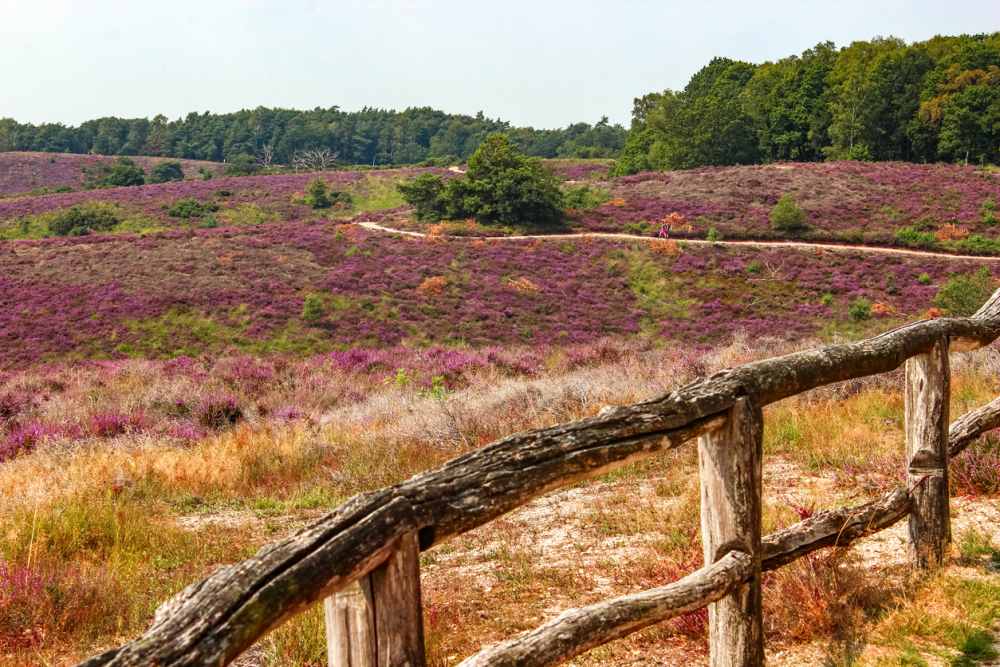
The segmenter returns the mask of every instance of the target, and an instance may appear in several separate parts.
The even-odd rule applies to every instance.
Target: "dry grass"
[[[52,442],[0,466],[0,658],[7,664],[63,664],[140,632],[158,602],[216,565],[241,556],[358,491],[391,484],[508,433],[594,414],[604,405],[637,401],[668,389],[691,376],[772,353],[739,341],[700,361],[700,368],[678,367],[676,359],[653,351],[585,367],[528,378],[486,372],[458,391],[437,393],[402,382],[374,386],[359,400],[337,402],[311,420],[280,423],[256,417],[187,446],[139,433],[73,443]],[[423,573],[428,654],[432,665],[450,665],[482,646],[537,625],[566,608],[669,582],[701,565],[695,455],[689,447],[548,496],[424,554]],[[846,554],[818,554],[766,577],[765,590],[768,642],[775,664],[802,664],[805,655],[821,654],[834,665],[849,659],[882,660],[887,656],[954,654],[997,614],[968,610],[994,593],[1000,584],[982,563],[944,574],[937,582],[917,584],[898,572]],[[764,531],[789,524],[817,509],[840,505],[892,483],[902,471],[901,405],[896,376],[817,391],[767,409]],[[699,611],[582,656],[575,664],[633,664],[644,659],[667,663],[704,661],[705,613]],[[256,647],[250,664],[287,665],[322,664],[321,611],[313,610],[272,633]],[[955,359],[954,416],[994,397],[996,359],[989,353]],[[127,376],[109,392],[151,392]],[[85,409],[66,398],[50,408],[68,413]],[[962,500],[962,513],[975,501]]]

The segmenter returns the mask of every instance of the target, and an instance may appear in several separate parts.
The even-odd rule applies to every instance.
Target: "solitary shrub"
[[[714,226],[708,229],[706,236],[706,240],[713,243],[722,240],[722,236]]]
[[[329,188],[325,181],[321,178],[316,178],[309,183],[306,189],[305,201],[312,209],[318,209],[329,208],[332,204],[329,194]]]
[[[930,275],[926,272],[921,274],[917,277],[917,282],[923,285],[927,285],[931,284],[932,280]]]
[[[217,203],[211,202],[203,202],[193,198],[184,198],[178,200],[172,204],[168,210],[168,215],[182,219],[201,218],[220,209]]]
[[[322,296],[318,294],[308,294],[304,299],[302,311],[301,315],[303,320],[310,323],[315,323],[320,321],[326,314],[326,306]]]
[[[869,300],[860,297],[851,302],[849,309],[849,315],[853,321],[862,321],[867,320],[871,317],[872,311],[872,306]]]
[[[801,231],[807,228],[805,214],[799,207],[790,193],[787,193],[781,197],[777,203],[772,209],[769,216],[773,228],[777,231],[785,233],[792,233]]]
[[[454,178],[446,182],[438,176],[423,175],[398,187],[406,202],[414,206],[419,219],[430,220],[474,218],[479,224],[509,226],[521,225],[540,226],[554,225],[563,221],[565,201],[554,174],[543,166],[539,160],[525,156],[502,134],[494,134],[486,139],[469,160],[467,173],[462,178]]]
[[[214,176],[213,172],[203,167],[199,167],[198,173],[203,180],[211,180]]]
[[[149,177],[149,183],[160,183],[172,181],[183,181],[184,175],[181,163],[177,161],[167,161],[157,164],[151,171]]]
[[[88,234],[94,231],[109,231],[122,221],[116,209],[111,205],[94,202],[75,206],[58,213],[48,222],[49,232],[57,236],[79,236]]]
[[[987,268],[983,267],[975,273],[955,276],[949,279],[939,290],[934,299],[934,305],[946,311],[949,315],[962,317],[971,315],[990,297],[995,287],[995,281]]]

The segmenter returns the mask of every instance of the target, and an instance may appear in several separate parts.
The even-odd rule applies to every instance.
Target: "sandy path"
[[[843,252],[855,252],[935,258],[979,260],[993,262],[1000,261],[1000,257],[988,256],[962,255],[950,253],[893,248],[826,243],[816,243],[785,241],[775,241],[729,240],[711,241],[700,239],[673,239],[682,244],[697,245],[715,245],[769,248],[819,249]],[[563,239],[571,239],[585,237],[618,240],[667,241],[656,237],[647,237],[621,233],[605,232],[582,232],[576,233],[538,235],[522,235],[487,237],[447,237],[474,240],[521,240],[538,239],[542,240]],[[371,222],[359,222],[358,225],[368,230],[420,238],[428,237],[426,233],[391,228]]]

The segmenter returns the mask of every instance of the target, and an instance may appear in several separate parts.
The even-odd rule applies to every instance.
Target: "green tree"
[[[650,159],[654,166],[664,168],[688,168],[703,165],[747,164],[758,162],[759,154],[752,119],[744,112],[740,95],[754,73],[755,65],[723,58],[714,58],[708,65],[695,74],[682,92],[674,95],[665,94],[657,107],[648,113],[648,123],[653,132]]]
[[[536,159],[527,157],[514,146],[505,134],[494,134],[485,140],[469,160],[467,173],[462,177],[445,182],[439,177],[424,175],[399,187],[404,199],[416,208],[417,216],[422,219],[455,219],[472,217],[484,225],[512,225],[549,226],[559,224],[564,218],[564,202],[558,179]]]
[[[306,203],[313,209],[320,209],[329,208],[333,203],[330,197],[329,185],[321,178],[316,178],[309,182],[306,189],[305,198]]]
[[[172,181],[181,181],[185,178],[181,163],[176,161],[166,161],[158,164],[150,171],[149,180],[150,183],[160,183]]]

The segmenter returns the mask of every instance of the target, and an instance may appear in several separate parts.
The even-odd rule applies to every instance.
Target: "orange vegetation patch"
[[[535,283],[526,277],[518,277],[520,278],[506,280],[506,285],[516,291],[524,293],[536,293],[540,291],[540,287]]]
[[[653,240],[648,242],[648,246],[652,253],[667,256],[673,256],[679,254],[681,251],[679,244],[675,240],[669,239],[664,240]]]
[[[948,223],[941,226],[935,234],[935,236],[939,241],[958,240],[962,240],[969,236],[969,232],[966,228],[950,223]]]
[[[872,314],[878,317],[883,317],[893,315],[897,313],[897,310],[892,306],[888,304],[877,302],[872,305]]]
[[[449,282],[445,276],[433,276],[424,279],[418,287],[418,291],[424,293],[434,293],[434,294],[442,292]]]

